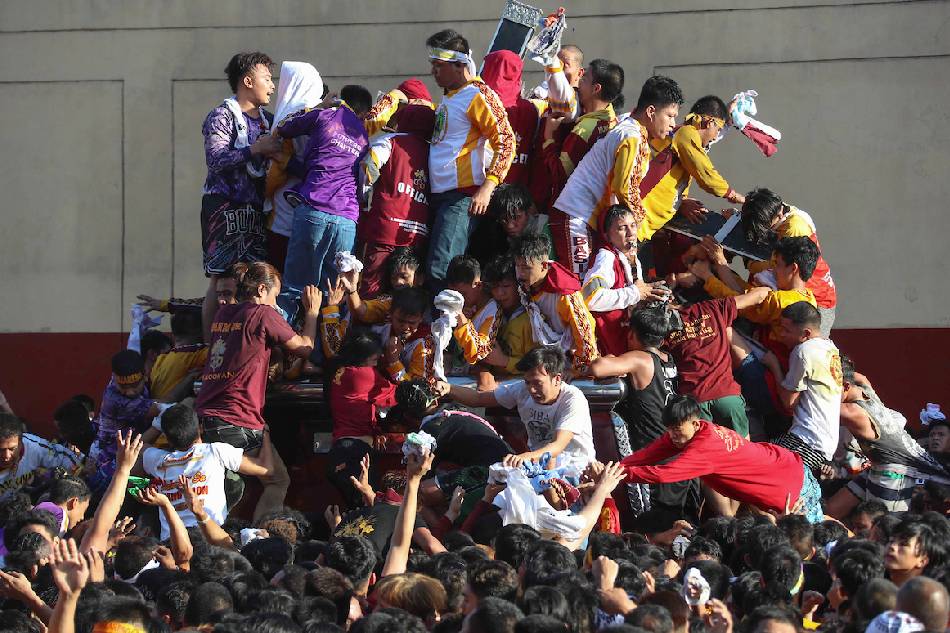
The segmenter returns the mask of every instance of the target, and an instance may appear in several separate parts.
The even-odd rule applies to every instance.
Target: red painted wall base
[[[52,414],[57,406],[76,393],[88,393],[98,403],[110,376],[110,357],[124,346],[127,335],[116,333],[0,333],[0,389],[5,393],[16,413],[27,421],[32,429],[41,434],[52,433]],[[853,359],[859,371],[869,376],[886,404],[904,414],[912,425],[917,423],[918,413],[927,401],[941,403],[950,410],[950,328],[919,328],[834,330],[833,339],[842,351]]]

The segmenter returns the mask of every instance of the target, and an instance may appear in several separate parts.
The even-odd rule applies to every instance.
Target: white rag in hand
[[[363,268],[362,262],[354,255],[347,251],[341,251],[336,253],[334,264],[339,274],[354,271],[358,273],[362,272]]]

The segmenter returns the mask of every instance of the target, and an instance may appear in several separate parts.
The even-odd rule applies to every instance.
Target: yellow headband
[[[136,373],[124,376],[116,375],[116,382],[121,385],[125,385],[134,384],[140,381],[143,377],[142,373],[138,372]]]
[[[448,62],[455,62],[467,64],[473,61],[472,60],[471,53],[467,54],[457,51],[433,47],[428,47],[429,58],[432,59]]]
[[[805,580],[803,566],[802,566],[800,574],[798,579],[796,583],[790,591],[791,595],[797,595],[801,590],[803,586]]]
[[[719,127],[721,129],[725,127],[725,123],[723,119],[709,115],[705,115],[694,113],[689,113],[685,119],[685,123],[695,123],[699,124],[705,122],[715,122]]]
[[[93,633],[145,633],[144,628],[130,624],[120,622],[109,621],[105,622],[99,622],[94,625]]]

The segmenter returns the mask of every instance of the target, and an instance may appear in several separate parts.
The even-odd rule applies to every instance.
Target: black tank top
[[[653,357],[654,369],[653,380],[644,388],[639,390],[631,383],[629,375],[625,377],[628,390],[626,398],[617,405],[616,411],[627,424],[631,448],[634,452],[645,447],[663,434],[665,430],[662,420],[662,414],[669,399],[677,393],[677,369],[670,355],[665,362],[656,353],[647,351]]]

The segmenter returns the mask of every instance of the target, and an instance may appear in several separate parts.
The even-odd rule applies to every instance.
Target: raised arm
[[[406,569],[416,517],[419,487],[423,476],[430,470],[435,454],[430,451],[424,458],[414,454],[409,455],[406,470],[408,478],[404,497],[396,518],[393,534],[391,538],[390,547],[382,572],[382,577],[394,574],[404,573]]]
[[[578,515],[584,518],[585,523],[581,531],[581,535],[577,542],[583,542],[596,524],[601,512],[604,502],[620,482],[624,481],[625,475],[624,469],[620,464],[611,462],[606,465],[590,498]]]
[[[89,580],[90,571],[87,559],[80,553],[73,539],[63,539],[53,544],[50,564],[52,572],[52,578],[59,591],[59,596],[49,622],[48,633],[75,633],[75,616],[79,598],[81,592]]]
[[[595,378],[619,377],[634,373],[645,364],[645,360],[642,355],[635,352],[628,352],[618,356],[601,356],[594,360],[590,365],[591,375]]]
[[[245,454],[242,458],[241,464],[238,470],[239,474],[258,477],[265,477],[271,475],[273,471],[273,449],[269,431],[269,427],[265,425],[262,434],[262,445],[257,457],[252,457]]]
[[[125,497],[128,480],[132,467],[136,462],[143,447],[141,436],[135,435],[130,429],[126,436],[119,430],[116,440],[117,444],[116,471],[102,499],[83,540],[80,549],[84,553],[91,550],[105,552],[109,549],[108,544],[108,535],[120,511]]]
[[[499,406],[497,400],[493,391],[480,392],[470,388],[454,385],[447,383],[440,383],[437,387],[441,395],[448,394],[457,402],[466,406],[475,407],[494,407]]]
[[[170,547],[177,567],[184,571],[189,571],[190,563],[193,553],[193,547],[184,524],[173,505],[166,495],[162,494],[153,486],[138,492],[136,498],[144,504],[158,507],[165,517],[170,530]]]
[[[194,492],[186,476],[180,475],[177,485],[181,491],[187,507],[193,514],[203,535],[209,544],[235,550],[233,538],[205,512],[203,502]]]
[[[284,349],[296,356],[305,358],[309,357],[316,344],[317,336],[317,322],[320,312],[322,293],[314,286],[310,285],[305,287],[301,297],[305,313],[305,321],[302,333],[295,336],[283,344]]]

